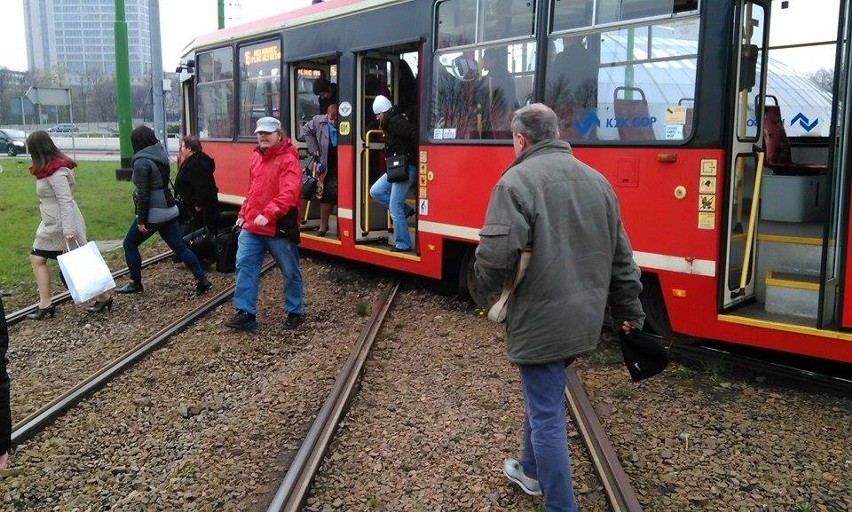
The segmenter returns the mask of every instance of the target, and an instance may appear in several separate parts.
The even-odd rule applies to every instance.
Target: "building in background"
[[[54,68],[60,63],[70,84],[79,84],[86,75],[115,76],[115,53],[114,36],[115,0],[24,0],[24,10],[29,69],[34,71]],[[130,80],[137,80],[151,75],[151,49],[148,0],[125,0],[129,47]]]

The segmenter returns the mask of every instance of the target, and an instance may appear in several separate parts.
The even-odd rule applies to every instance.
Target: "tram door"
[[[354,129],[358,129],[358,135],[354,141],[357,158],[355,182],[355,239],[357,243],[373,245],[381,249],[390,249],[393,235],[393,227],[388,210],[369,195],[370,186],[385,173],[384,137],[372,109],[374,99],[379,95],[384,95],[396,106],[400,106],[400,98],[411,91],[401,91],[406,81],[402,67],[412,68],[401,58],[407,52],[416,51],[416,48],[401,47],[387,50],[372,50],[357,55],[357,104]],[[409,222],[409,232],[417,229],[412,218]],[[411,233],[412,244],[416,244],[416,233]]]
[[[725,263],[723,268],[721,300],[723,310],[751,300],[755,295],[755,274],[754,269],[759,195],[754,194],[760,187],[762,156],[754,150],[760,136],[760,128],[756,112],[761,111],[762,99],[765,93],[766,45],[766,7],[760,2],[744,1],[740,9],[738,62],[737,71],[738,79],[735,94],[735,117],[731,143],[730,162],[704,161],[701,169],[702,179],[713,181],[721,174],[716,166],[727,165],[730,173],[726,193],[728,201],[715,203],[719,200],[711,196],[707,198],[708,204],[701,207],[711,212],[727,203],[727,229]]]
[[[834,132],[830,138],[832,144],[830,156],[834,206],[829,213],[827,235],[823,257],[824,265],[822,286],[820,327],[839,326],[845,328],[852,328],[852,299],[846,297],[845,291],[852,290],[852,276],[850,272],[852,255],[848,249],[849,231],[852,227],[852,223],[848,222],[850,213],[849,192],[844,184],[848,183],[849,164],[852,157],[852,145],[849,140],[852,129],[852,115],[848,112],[852,101],[852,85],[849,80],[852,64],[852,2],[842,2],[843,7],[840,11],[837,57],[834,76],[837,85],[833,128]],[[845,263],[842,258],[845,253]]]

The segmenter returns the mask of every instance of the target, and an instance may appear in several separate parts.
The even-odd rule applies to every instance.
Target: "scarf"
[[[39,180],[50,176],[55,173],[59,169],[64,167],[67,168],[72,169],[76,167],[75,163],[69,160],[63,158],[59,158],[49,161],[42,169],[35,169],[34,166],[29,167],[29,171]]]

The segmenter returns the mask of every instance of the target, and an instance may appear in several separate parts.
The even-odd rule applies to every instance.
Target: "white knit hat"
[[[390,100],[386,97],[382,95],[378,95],[374,100],[373,105],[373,111],[376,116],[382,113],[386,112],[392,108],[392,104]]]
[[[273,117],[262,117],[257,121],[255,133],[262,132],[270,133],[274,132],[281,131],[281,124],[279,120]]]

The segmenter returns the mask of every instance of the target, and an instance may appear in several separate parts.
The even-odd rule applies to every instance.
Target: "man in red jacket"
[[[261,265],[268,251],[282,272],[286,319],[282,325],[285,330],[296,329],[303,321],[304,314],[302,277],[299,266],[299,255],[297,245],[299,241],[299,229],[298,225],[301,181],[301,171],[297,152],[290,139],[283,135],[280,121],[272,117],[263,117],[257,121],[256,130],[258,145],[252,157],[250,169],[249,189],[238,215],[237,224],[242,230],[239,235],[236,259],[236,285],[234,295],[235,315],[225,323],[228,327],[243,330],[253,330],[257,327],[256,316]]]

